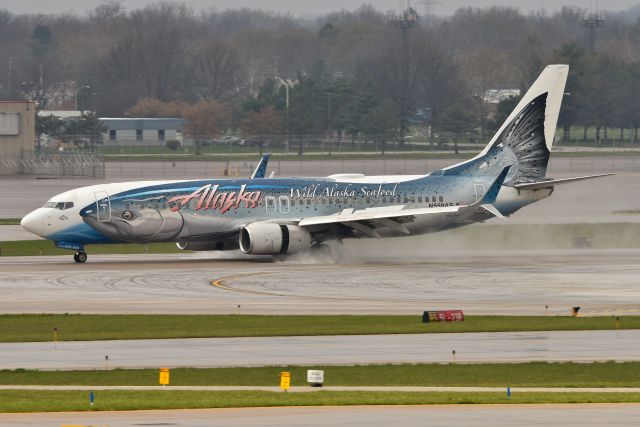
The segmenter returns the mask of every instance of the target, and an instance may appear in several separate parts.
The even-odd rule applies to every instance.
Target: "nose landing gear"
[[[84,250],[84,245],[79,243],[63,241],[56,241],[55,244],[57,248],[63,249],[74,250],[75,252],[73,258],[76,263],[85,263],[87,259],[87,254]]]
[[[87,255],[86,253],[82,251],[79,251],[75,253],[73,257],[75,262],[78,263],[85,263],[87,259]]]

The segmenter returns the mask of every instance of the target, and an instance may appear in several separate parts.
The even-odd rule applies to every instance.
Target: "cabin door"
[[[100,222],[107,222],[111,221],[111,209],[109,196],[107,192],[103,191],[99,191],[94,193],[96,200],[96,210],[97,220]]]

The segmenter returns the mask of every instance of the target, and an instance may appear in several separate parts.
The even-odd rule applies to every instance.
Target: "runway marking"
[[[338,269],[348,269],[354,267],[350,265],[341,266],[333,265],[329,267],[319,267],[308,269],[293,269],[273,271],[265,271],[245,273],[229,276],[214,280],[209,283],[218,289],[241,293],[269,296],[273,296],[289,298],[306,299],[312,298],[314,301],[321,300],[327,300],[348,301],[346,300],[380,303],[383,301],[369,299],[357,296],[353,297],[341,296],[343,297],[321,296],[312,296],[292,294],[276,293],[272,292],[248,290],[229,286],[223,283],[233,280],[252,276],[269,275],[279,273],[283,274],[288,273],[294,273],[318,271],[323,271],[327,270],[334,271]],[[392,299],[383,302],[411,302],[416,300],[408,299],[404,300]],[[374,269],[379,269],[379,266]],[[396,265],[391,266],[396,267]]]
[[[211,281],[210,284],[215,287],[224,290],[236,292],[253,294],[273,296],[278,296],[287,297],[292,295],[281,294],[259,291],[255,291],[243,289],[235,288],[229,286],[223,285],[223,283],[234,279],[242,278],[251,276],[255,276],[266,275],[276,273],[272,272],[263,271],[261,272],[244,273],[225,277]]]
[[[265,271],[245,273],[229,276],[214,280],[210,282],[211,285],[217,288],[224,290],[242,293],[272,296],[298,298],[302,297],[294,294],[285,294],[261,291],[256,291],[231,287],[222,283],[232,280],[247,277],[265,275],[269,275],[277,273],[290,272],[303,272],[314,271],[333,270],[345,268],[340,266],[332,266],[330,267],[322,267],[307,269],[300,269],[272,271]],[[344,299],[346,298],[324,297],[318,297],[321,299]]]

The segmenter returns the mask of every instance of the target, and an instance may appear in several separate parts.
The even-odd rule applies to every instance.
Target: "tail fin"
[[[497,175],[507,164],[512,166],[505,181],[505,186],[535,181],[545,176],[551,148],[553,143],[561,102],[568,73],[569,65],[549,65],[542,72],[482,152],[471,160],[452,166],[441,171],[444,175],[470,174]]]
[[[264,154],[261,159],[259,163],[255,169],[250,177],[250,179],[257,179],[264,178],[265,176],[268,163],[270,156],[270,154]]]

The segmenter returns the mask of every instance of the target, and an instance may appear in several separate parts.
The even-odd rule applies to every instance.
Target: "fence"
[[[63,152],[43,149],[37,152],[29,152],[25,153],[21,156],[5,157],[0,157],[0,175],[30,175],[39,178],[92,178],[103,179],[105,176],[105,163],[103,159],[91,152]]]

